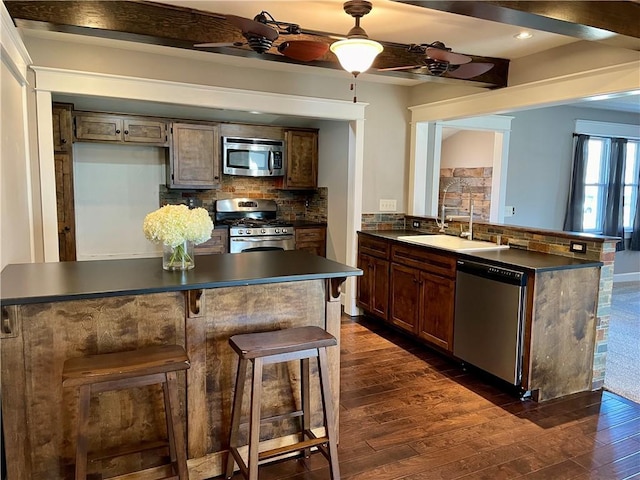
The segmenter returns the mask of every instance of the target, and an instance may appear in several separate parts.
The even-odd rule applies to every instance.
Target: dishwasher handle
[[[457,272],[462,272],[492,280],[513,285],[524,286],[527,284],[527,277],[526,273],[488,264],[465,260],[457,260]]]

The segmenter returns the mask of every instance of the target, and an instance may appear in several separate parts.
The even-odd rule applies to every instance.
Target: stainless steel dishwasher
[[[523,336],[525,305],[526,277],[525,273],[487,264],[464,260],[457,260],[453,354],[459,359],[494,375],[514,385],[521,384]]]

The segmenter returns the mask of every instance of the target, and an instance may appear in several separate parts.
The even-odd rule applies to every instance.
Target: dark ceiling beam
[[[393,0],[398,2],[451,13],[563,35],[585,40],[606,42],[608,37],[613,33],[626,38],[625,47],[635,49],[639,49],[640,27],[640,4],[635,1],[583,1],[579,0],[563,1],[455,1],[435,0],[425,1]],[[617,38],[618,46],[622,39]]]
[[[335,41],[331,33],[305,31],[294,37],[282,35],[275,41],[271,49],[261,55],[246,47],[219,47],[203,49],[193,46],[198,43],[220,43],[241,42],[245,40],[238,28],[226,21],[223,15],[175,6],[144,1],[90,1],[86,0],[72,1],[24,1],[4,0],[5,5],[15,24],[19,28],[44,30],[128,41],[259,59],[301,65],[305,65],[338,70],[342,69],[335,55],[329,51],[319,60],[304,63],[290,59],[277,52],[277,45],[289,39],[322,41],[329,44]],[[433,76],[425,71],[416,72],[410,71],[377,72],[377,69],[420,64],[422,56],[408,51],[408,45],[382,42],[385,47],[368,73],[402,78],[499,88],[507,86],[508,67],[509,61],[504,59],[469,55],[474,61],[492,63],[496,65],[486,73],[469,80]]]

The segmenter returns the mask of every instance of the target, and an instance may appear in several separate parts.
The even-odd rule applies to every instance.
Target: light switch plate
[[[515,207],[513,206],[505,206],[505,211],[504,216],[507,217],[514,216],[515,214]]]
[[[380,199],[379,204],[379,210],[382,212],[393,212],[397,211],[397,204],[395,199]]]

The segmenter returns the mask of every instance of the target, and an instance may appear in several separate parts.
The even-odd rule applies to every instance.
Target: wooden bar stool
[[[321,328],[313,326],[308,326],[268,332],[234,335],[229,340],[230,345],[239,354],[239,360],[232,414],[229,455],[227,463],[226,478],[231,479],[234,471],[234,460],[238,465],[243,476],[249,480],[258,480],[258,463],[263,460],[301,450],[308,458],[310,448],[317,446],[329,462],[331,479],[336,480],[340,479],[334,423],[334,415],[329,378],[329,369],[325,347],[337,345],[337,339]],[[301,441],[292,445],[259,452],[261,416],[260,412],[261,404],[263,365],[288,361],[301,360],[301,387],[302,411],[290,412],[290,416],[302,416]],[[319,438],[310,430],[310,405],[309,384],[310,372],[309,359],[317,356],[324,420],[325,436]],[[238,435],[247,366],[249,360],[253,365],[252,389],[249,429],[248,462],[246,464],[238,452]]]
[[[76,457],[75,480],[85,480],[87,475],[88,453],[88,434],[90,399],[92,393],[132,388],[162,383],[163,391],[168,442],[156,443],[148,447],[155,448],[168,445],[174,474],[165,479],[188,480],[184,431],[177,409],[179,403],[177,388],[176,372],[190,368],[189,360],[184,349],[177,345],[166,345],[149,347],[131,351],[94,355],[68,359],[63,366],[63,387],[79,387],[79,401],[76,437]],[[148,448],[134,449],[123,445],[123,448],[103,456],[95,455],[96,458],[112,458],[145,450]]]

